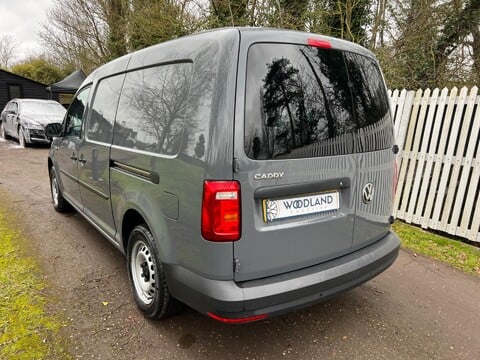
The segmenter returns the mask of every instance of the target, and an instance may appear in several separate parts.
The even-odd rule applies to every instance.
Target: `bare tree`
[[[12,64],[16,57],[17,46],[15,40],[15,38],[11,35],[4,35],[0,37],[0,67],[8,69]]]
[[[87,72],[104,63],[108,60],[109,56],[107,47],[108,37],[108,31],[104,12],[99,1],[93,0],[55,0],[54,4],[49,10],[47,14],[48,22],[43,25],[43,29],[40,34],[44,47],[52,57],[56,59],[59,64],[63,66],[69,65],[78,68],[84,68]]]
[[[377,46],[384,47],[384,28],[386,12],[386,4],[387,0],[377,0],[375,5],[374,18],[371,32],[371,36],[369,42],[369,49],[374,50]]]

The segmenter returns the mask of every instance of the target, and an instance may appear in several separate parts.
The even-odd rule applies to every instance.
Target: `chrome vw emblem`
[[[362,197],[363,201],[365,204],[369,204],[372,200],[374,195],[374,185],[371,183],[367,183],[364,187],[362,193]]]

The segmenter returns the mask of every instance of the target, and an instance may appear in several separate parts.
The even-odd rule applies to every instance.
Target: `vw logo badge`
[[[369,204],[372,200],[374,195],[374,185],[371,183],[367,183],[364,187],[362,193],[362,197],[363,201],[365,204]]]

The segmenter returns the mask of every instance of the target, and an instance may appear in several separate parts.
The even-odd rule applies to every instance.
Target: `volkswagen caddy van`
[[[394,134],[385,84],[377,61],[370,51],[352,43],[315,34],[268,29],[228,28],[197,34],[157,45],[114,60],[91,73],[78,91],[65,117],[62,130],[52,144],[48,160],[53,206],[60,212],[73,208],[81,214],[125,255],[134,298],[140,310],[149,318],[161,318],[175,312],[181,302],[221,322],[241,323],[263,319],[317,303],[361,284],[387,269],[399,254],[399,239],[391,230],[391,214],[396,181]]]

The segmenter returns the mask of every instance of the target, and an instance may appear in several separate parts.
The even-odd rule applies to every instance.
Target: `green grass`
[[[43,278],[38,265],[33,256],[26,252],[26,241],[18,231],[12,229],[17,227],[11,224],[10,216],[6,216],[5,209],[0,208],[0,359],[67,359],[71,358],[65,350],[65,344],[58,333],[63,324],[59,317],[47,313],[47,298],[44,293],[46,285],[41,279]]]
[[[402,240],[402,246],[416,253],[428,256],[449,264],[454,267],[470,274],[480,276],[480,248],[455,240],[428,232],[420,228],[397,221],[392,227]]]

